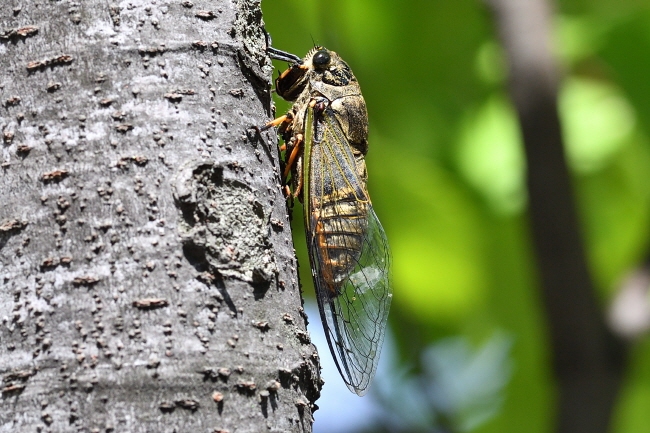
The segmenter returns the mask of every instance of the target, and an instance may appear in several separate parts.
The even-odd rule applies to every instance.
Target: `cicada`
[[[340,373],[348,388],[359,395],[364,395],[376,371],[392,296],[390,277],[391,257],[386,235],[373,209],[367,187],[366,155],[368,148],[368,119],[366,105],[358,83],[350,68],[337,53],[317,45],[303,58],[269,47],[271,57],[292,63],[276,80],[274,85],[279,96],[294,103],[289,112],[265,125],[264,130],[276,126],[284,141],[285,158],[284,179],[292,188],[290,193],[304,203],[304,222],[313,279],[321,318],[330,350]]]

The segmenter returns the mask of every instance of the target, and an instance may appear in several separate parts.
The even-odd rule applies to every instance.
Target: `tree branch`
[[[551,22],[551,7],[543,0],[488,0],[494,11],[500,36],[509,60],[510,92],[519,117],[527,161],[527,179],[530,205],[529,209],[532,235],[541,279],[543,300],[547,314],[553,352],[553,365],[559,388],[558,433],[597,433],[607,431],[614,401],[619,388],[626,358],[624,344],[612,335],[606,326],[603,315],[595,298],[595,291],[589,274],[573,198],[571,180],[567,168],[557,106],[558,71],[552,55]]]

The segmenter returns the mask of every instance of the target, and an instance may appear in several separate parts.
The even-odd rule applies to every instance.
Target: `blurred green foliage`
[[[369,187],[374,205],[388,235],[394,258],[394,298],[390,320],[402,362],[418,365],[421,351],[441,337],[462,335],[478,345],[499,329],[513,336],[512,356],[513,371],[501,410],[493,419],[471,431],[483,432],[551,432],[555,398],[545,319],[540,303],[537,277],[526,215],[525,163],[517,121],[506,91],[506,66],[489,10],[482,1],[461,0],[421,1],[373,0],[266,0],[263,5],[265,23],[275,47],[303,56],[316,42],[338,52],[351,66],[362,87],[370,115]],[[565,75],[559,95],[560,112],[590,266],[604,311],[622,275],[648,256],[650,231],[650,2],[639,0],[563,0],[556,5],[555,37],[558,62]],[[650,342],[646,339],[636,345],[614,420],[614,433],[648,432],[647,409],[650,405]],[[298,208],[294,228],[301,267],[301,279],[308,297],[313,293]],[[278,101],[279,114],[289,106]]]

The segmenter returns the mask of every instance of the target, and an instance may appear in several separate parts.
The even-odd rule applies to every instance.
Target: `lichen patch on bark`
[[[251,283],[270,283],[278,272],[268,239],[268,212],[256,198],[250,187],[238,181],[225,177],[223,167],[207,162],[190,162],[180,169],[172,181],[175,201],[182,221],[179,225],[186,257],[198,270],[215,272],[223,276],[232,277]]]

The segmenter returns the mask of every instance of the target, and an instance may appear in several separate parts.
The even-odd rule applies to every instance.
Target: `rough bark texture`
[[[509,59],[511,93],[520,121],[527,159],[527,177],[530,206],[531,229],[541,277],[543,300],[546,308],[552,346],[554,371],[558,380],[559,401],[557,431],[563,433],[596,433],[608,431],[613,406],[624,370],[625,348],[622,341],[614,337],[605,324],[604,315],[597,303],[582,244],[565,156],[557,108],[558,72],[552,55],[550,6],[543,0],[489,0],[495,11],[501,38]]]
[[[270,114],[270,62],[266,56],[259,1],[141,0],[106,2],[17,0],[0,8],[0,163],[0,432],[212,432],[311,431],[313,405],[321,386],[317,354],[306,333],[286,205],[279,186],[277,152],[272,131],[263,137],[248,133],[249,126],[263,124]]]

